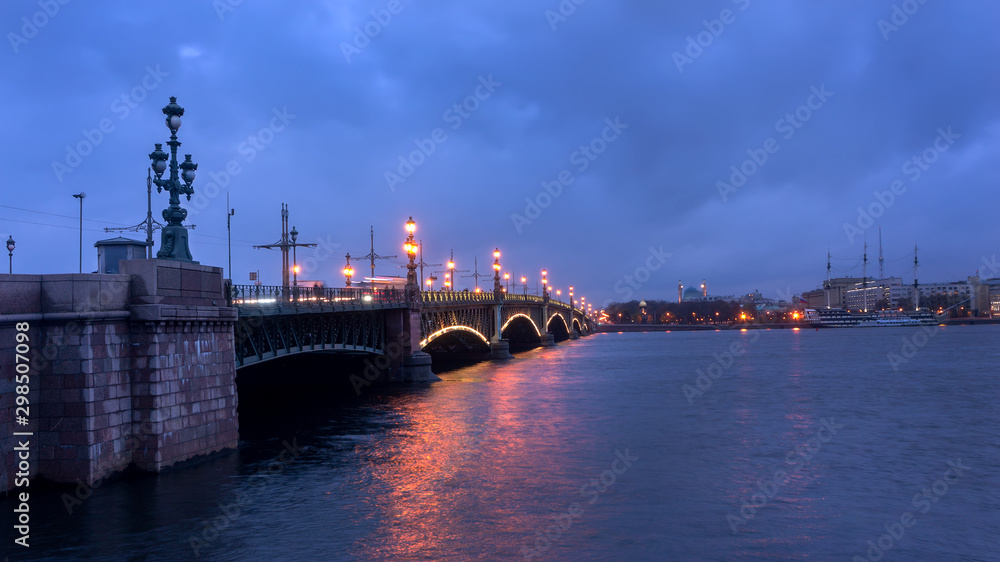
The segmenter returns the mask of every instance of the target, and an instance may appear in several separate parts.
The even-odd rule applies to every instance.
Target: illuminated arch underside
[[[464,326],[450,326],[435,332],[419,343],[419,347],[422,349],[426,347],[431,342],[439,337],[451,332],[460,331],[470,333],[476,335],[481,341],[487,345],[489,345],[489,340],[479,332],[471,328]]]

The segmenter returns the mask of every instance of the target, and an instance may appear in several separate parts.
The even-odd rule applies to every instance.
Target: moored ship
[[[805,321],[811,326],[819,328],[858,327],[922,326],[939,324],[947,318],[947,313],[936,315],[926,309],[911,311],[888,310],[876,312],[851,312],[842,308],[822,308],[820,309],[804,309]]]

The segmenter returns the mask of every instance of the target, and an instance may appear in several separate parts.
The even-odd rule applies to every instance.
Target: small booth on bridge
[[[94,244],[98,251],[98,269],[96,273],[107,274],[119,274],[119,262],[123,260],[146,259],[149,243],[116,236],[115,238],[100,240]]]

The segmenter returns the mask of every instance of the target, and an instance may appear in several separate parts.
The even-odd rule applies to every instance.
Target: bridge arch
[[[561,313],[557,312],[549,317],[546,327],[547,331],[552,334],[555,341],[561,341],[569,339],[570,335],[570,331],[567,322]],[[559,322],[553,322],[558,318]]]
[[[501,328],[501,337],[508,341],[512,350],[520,350],[529,349],[538,346],[541,342],[542,333],[538,328],[535,322],[528,314],[522,313],[517,313],[510,316]]]
[[[579,319],[574,317],[573,322],[573,329],[577,331],[579,333],[583,333],[583,330],[580,322]]]
[[[429,335],[429,336],[419,343],[421,349],[427,348],[429,344],[435,340],[441,337],[454,332],[461,332],[474,335],[487,346],[489,346],[489,342],[488,338],[475,329],[465,326],[458,325],[443,328]]]
[[[536,336],[541,337],[541,333],[534,321],[531,317],[526,314],[522,313],[518,313],[511,316],[503,325],[501,329],[502,333],[506,331],[509,325],[513,323],[516,319],[523,319],[527,321],[531,326],[534,330]]]

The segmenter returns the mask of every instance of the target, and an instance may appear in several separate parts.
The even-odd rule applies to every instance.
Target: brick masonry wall
[[[132,460],[126,444],[132,430],[132,386],[130,381],[129,324],[124,319],[120,321],[60,324],[43,327],[48,341],[63,342],[57,348],[57,355],[41,373],[38,379],[41,393],[38,417],[38,473],[56,482],[95,481],[127,467]]]
[[[0,490],[13,489],[16,461],[12,432],[25,430],[15,426],[14,342],[16,321],[30,315],[32,353],[30,406],[31,422],[32,475],[68,484],[80,480],[89,484],[133,465],[154,472],[190,458],[237,446],[238,432],[233,329],[236,311],[224,306],[221,268],[154,260],[122,261],[120,275],[75,274],[35,276],[0,276],[0,442],[3,451]]]
[[[157,471],[195,456],[235,447],[238,441],[237,404],[232,323],[223,321],[209,322],[166,322],[133,323],[132,331],[135,394],[133,434],[137,441],[132,460],[142,470]]]

